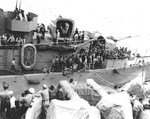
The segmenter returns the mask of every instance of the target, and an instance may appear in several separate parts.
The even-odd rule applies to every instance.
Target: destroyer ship
[[[73,55],[75,57],[80,53],[84,52],[88,53],[92,52],[92,47],[96,47],[98,44],[103,47],[107,52],[112,51],[115,49],[117,50],[115,42],[111,41],[100,34],[94,34],[87,32],[84,34],[89,38],[79,41],[74,40],[75,28],[75,23],[73,20],[61,17],[58,18],[49,25],[48,30],[49,30],[42,42],[38,44],[33,42],[33,37],[35,32],[37,28],[38,20],[38,15],[32,13],[28,13],[28,20],[19,20],[15,19],[16,12],[9,11],[5,12],[0,8],[0,35],[6,34],[13,35],[20,37],[25,40],[24,44],[13,43],[8,45],[7,43],[5,44],[2,43],[0,47],[0,72],[1,70],[0,82],[4,81],[11,85],[10,89],[14,91],[14,96],[19,97],[20,93],[29,88],[32,87],[37,91],[40,90],[43,84],[51,85],[50,84],[56,85],[62,80],[68,80],[72,78],[78,82],[79,89],[79,95],[83,98],[89,101],[90,105],[95,105],[99,99],[93,98],[96,95],[92,92],[88,94],[81,95],[80,92],[82,90],[92,90],[87,88],[85,84],[86,79],[91,78],[95,80],[98,84],[108,88],[108,87],[112,90],[116,85],[121,86],[130,81],[134,78],[138,76],[141,72],[148,70],[148,64],[142,67],[135,65],[137,61],[133,60],[129,65],[129,60],[130,58],[128,53],[121,58],[116,58],[109,56],[104,58],[102,64],[92,65],[91,63],[91,67],[81,69],[83,68],[75,69],[72,73],[73,67],[71,70],[67,68],[63,70],[51,71],[53,61],[56,57],[65,56],[69,57]],[[29,110],[25,117],[28,119],[36,119],[40,118],[41,114],[41,98],[36,100],[33,108]],[[12,59],[15,58],[17,72],[11,71]],[[65,25],[68,26],[68,31],[64,34],[62,30]],[[60,33],[58,38],[57,29]],[[87,99],[87,95],[92,97]],[[33,112],[31,115],[30,111]],[[139,76],[142,77],[142,74]]]
[[[15,17],[15,12],[5,12],[1,9],[1,31],[0,33],[2,37],[4,34],[8,34],[6,36],[6,40],[7,40],[12,36],[18,37],[26,40],[23,44],[20,44],[16,41],[9,43],[5,43],[1,37],[1,47],[0,45],[1,56],[0,65],[1,75],[7,75],[11,74],[11,62],[13,58],[15,58],[16,66],[16,68],[20,70],[22,73],[27,71],[28,73],[32,72],[32,73],[40,71],[40,69],[45,68],[51,67],[52,65],[52,60],[53,60],[55,56],[61,56],[65,55],[68,56],[72,54],[76,54],[86,48],[88,48],[87,53],[91,45],[90,44],[96,43],[97,45],[97,41],[109,51],[112,51],[116,46],[114,42],[100,35],[94,36],[94,34],[86,33],[88,37],[87,39],[81,42],[82,41],[74,41],[73,36],[75,31],[74,26],[75,28],[75,24],[73,20],[64,18],[58,18],[54,21],[53,22],[54,26],[51,24],[49,27],[49,33],[46,33],[45,39],[41,40],[40,44],[35,43],[34,45],[33,42],[34,33],[37,27],[38,22],[37,24],[38,17],[36,14],[32,13],[28,13],[28,19],[30,19],[30,21],[26,21],[16,20]],[[127,64],[127,58],[120,59],[116,60],[115,61],[113,57],[105,60],[102,68],[124,68],[124,65]],[[60,36],[58,40],[58,44],[55,43],[56,37],[56,30],[61,28],[62,27],[64,27],[64,23],[69,25],[68,33],[65,35],[62,34],[64,33],[60,33]]]

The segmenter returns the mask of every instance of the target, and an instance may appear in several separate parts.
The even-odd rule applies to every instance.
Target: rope
[[[97,74],[96,72],[92,71],[91,72],[96,75],[100,80],[101,78],[101,82],[102,81],[107,85],[114,87],[114,85],[113,84],[109,82],[105,79]],[[135,76],[142,77],[142,81],[143,79],[143,70],[144,70],[142,66],[142,76],[134,75],[127,75],[121,74],[119,75],[126,76]],[[134,69],[133,73],[135,71]]]
[[[109,82],[105,79],[98,75],[96,72],[92,71],[91,72],[95,75],[100,79],[102,79],[100,80],[106,84],[106,85],[114,87],[114,85],[113,84]]]
[[[18,73],[14,71],[10,70],[6,68],[2,67],[3,69],[9,71],[10,72],[18,75]]]
[[[148,119],[150,119],[150,118],[142,108],[140,108],[141,110],[145,115]]]
[[[8,71],[17,75],[19,75],[17,72],[10,70],[6,68],[2,67],[4,69]],[[41,83],[44,79],[45,81],[45,79],[49,74],[48,72],[45,77],[42,78]],[[28,81],[29,80],[24,74],[20,75],[22,76]]]
[[[17,75],[19,75],[17,72],[10,70],[6,68],[2,67],[4,69],[8,71]],[[22,74],[23,77],[27,80],[28,80],[26,76]]]
[[[141,77],[143,76],[134,75],[122,74],[119,75],[126,76],[136,76]]]
[[[138,76],[138,77],[142,77],[142,76],[138,76],[138,74],[137,75],[121,74],[120,72],[119,75],[122,75],[122,76]],[[137,70],[133,70],[132,73],[137,71]],[[139,70],[139,69],[138,69]],[[130,73],[131,73],[131,72]]]

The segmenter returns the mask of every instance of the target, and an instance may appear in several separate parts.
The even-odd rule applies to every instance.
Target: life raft
[[[21,52],[21,65],[22,65],[24,69],[29,70],[33,69],[33,67],[36,63],[36,56],[37,52],[36,47],[32,44],[26,44],[22,47]]]

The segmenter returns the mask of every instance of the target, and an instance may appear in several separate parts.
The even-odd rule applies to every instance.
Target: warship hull
[[[121,68],[117,69],[118,73],[116,73],[115,74],[114,69],[110,68],[111,69],[105,69],[89,70],[81,72],[75,72],[71,74],[69,74],[65,76],[60,72],[56,73],[52,72],[48,73],[37,73],[33,74],[15,75],[0,76],[0,83],[2,83],[4,81],[10,84],[10,90],[13,90],[16,97],[19,97],[22,91],[23,92],[25,90],[30,88],[31,87],[35,88],[36,91],[42,89],[43,84],[49,85],[47,86],[53,85],[57,86],[60,80],[66,80],[68,81],[72,78],[80,84],[81,82],[81,84],[85,83],[85,82],[87,78],[91,78],[93,79],[99,84],[103,86],[113,88],[114,85],[123,85],[133,79],[138,76],[142,77],[143,68],[139,66],[131,66],[133,67]],[[149,68],[149,65],[145,65],[147,66],[144,66],[144,72],[148,72]],[[38,83],[29,83],[29,81],[34,81]],[[149,75],[147,75],[147,80],[149,80]],[[2,90],[2,87],[0,87],[0,90]]]

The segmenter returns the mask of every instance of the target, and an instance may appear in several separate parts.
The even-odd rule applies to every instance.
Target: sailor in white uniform
[[[45,84],[44,83],[43,88],[39,93],[41,94],[42,98],[43,112],[44,116],[43,114],[43,117],[46,117],[47,112],[49,105],[49,90],[47,85]]]

